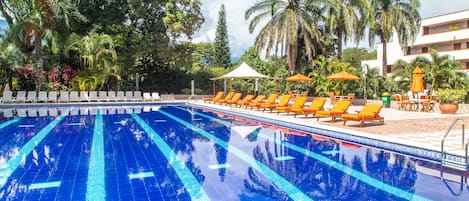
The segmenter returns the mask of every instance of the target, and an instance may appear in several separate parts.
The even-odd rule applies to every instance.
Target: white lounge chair
[[[79,102],[81,100],[78,94],[78,91],[71,91],[69,95],[69,101],[72,102]]]
[[[47,102],[57,102],[57,92],[55,91],[50,91],[48,94],[48,98]]]
[[[108,102],[109,100],[107,95],[107,91],[99,91],[99,93],[98,98],[99,96],[99,101],[104,101]]]
[[[78,100],[84,102],[84,101],[88,102],[90,101],[88,93],[88,91],[80,91],[80,95]]]
[[[27,93],[27,97],[25,102],[32,102],[32,103],[37,101],[37,92],[35,91],[28,91]]]
[[[120,101],[126,101],[126,99],[124,91],[117,91],[117,100]]]
[[[144,92],[143,95],[143,101],[151,101],[152,99],[151,94],[148,92]]]
[[[152,99],[153,101],[157,101],[161,99],[161,98],[158,92],[152,92]]]
[[[125,91],[125,97],[127,101],[131,101],[133,97],[133,92],[131,91]]]
[[[91,101],[99,101],[98,92],[96,91],[90,91],[89,93],[88,100]]]
[[[47,102],[48,100],[47,95],[47,91],[39,91],[37,99],[37,102]]]
[[[134,91],[134,94],[132,98],[133,101],[142,101],[143,99],[141,91]]]
[[[38,111],[36,109],[32,108],[28,108],[27,111],[28,117],[37,117],[38,115]]]
[[[15,101],[12,94],[12,91],[5,91],[3,92],[3,96],[2,98],[4,103],[14,102]]]
[[[60,91],[59,102],[69,102],[70,97],[69,96],[69,92],[67,91]],[[76,93],[77,95],[78,97],[78,93]]]
[[[117,101],[116,92],[114,91],[108,91],[107,93],[107,97],[108,101]]]
[[[26,91],[18,91],[16,95],[15,102],[25,102],[26,100]]]

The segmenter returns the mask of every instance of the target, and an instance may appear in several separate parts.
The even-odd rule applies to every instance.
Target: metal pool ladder
[[[465,143],[465,129],[464,120],[460,118],[456,118],[453,122],[449,127],[447,131],[441,140],[441,152],[440,159],[441,163],[440,170],[440,178],[445,184],[451,192],[452,194],[457,196],[461,194],[464,188],[464,183],[466,183],[466,188],[469,189],[468,179],[467,177],[469,173],[467,172],[469,164],[468,163],[468,156],[469,140]],[[451,149],[449,150],[445,149],[445,143],[447,138],[451,133],[454,127],[458,122],[461,122],[462,131],[461,132],[462,137],[461,140],[461,147],[456,149]],[[460,180],[460,187],[459,192],[455,192],[452,188],[448,183],[444,176],[444,168],[446,167],[451,168],[459,171],[463,171]],[[448,151],[457,151],[464,151],[464,161],[455,161],[454,157],[450,157]]]

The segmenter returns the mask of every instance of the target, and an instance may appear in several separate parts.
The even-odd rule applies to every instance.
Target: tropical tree
[[[350,37],[351,39],[354,35],[358,35],[353,39],[358,43],[361,38],[359,33],[355,33],[360,30],[358,27],[360,24],[360,19],[365,12],[367,2],[364,0],[331,0],[326,2],[326,26],[329,32],[333,33],[337,39],[337,55],[340,60],[342,57],[342,50],[343,42],[346,42]]]
[[[419,31],[421,20],[419,12],[420,4],[420,0],[371,0],[368,14],[366,18],[367,20],[369,31],[369,43],[373,44],[376,36],[379,39],[383,46],[382,69],[384,75],[386,71],[387,61],[387,44],[392,38],[394,33],[396,33],[401,47],[407,47],[410,41],[414,40]]]
[[[120,68],[115,62],[117,58],[117,54],[114,48],[114,44],[112,39],[109,35],[105,34],[91,33],[91,35],[80,38],[76,35],[71,37],[71,42],[67,45],[65,53],[69,57],[72,50],[78,52],[80,60],[80,66],[82,71],[77,78],[73,79],[74,82],[78,82],[79,89],[96,89],[97,87],[101,88],[109,77],[114,77],[118,80],[120,80]]]
[[[424,67],[431,62],[431,61],[424,57],[419,56],[412,60],[413,61],[407,62],[406,61],[399,59],[394,65],[393,63],[393,68],[395,72],[391,78],[395,81],[397,82],[399,90],[402,92],[406,92],[410,90],[411,83],[414,69],[418,66],[423,68]]]
[[[215,43],[215,65],[225,67],[223,68],[227,68],[229,67],[231,62],[230,60],[231,54],[230,56],[229,42],[227,30],[226,19],[225,7],[223,3],[220,8],[218,19],[218,22],[216,30],[215,40],[214,45]]]
[[[426,81],[431,83],[431,90],[434,91],[438,89],[450,88],[453,89],[466,89],[469,87],[467,81],[468,77],[466,73],[458,70],[461,70],[461,63],[453,59],[448,55],[439,55],[437,51],[431,48],[430,53],[431,59],[432,61],[427,64],[423,70],[424,74],[424,78]]]
[[[12,82],[12,75],[14,70],[13,70],[15,66],[15,63],[20,55],[18,50],[14,45],[9,43],[5,40],[1,38],[0,39],[0,49],[3,51],[0,51],[0,90],[4,88],[1,86],[3,86],[8,83],[11,88]]]
[[[85,20],[83,16],[78,12],[72,0],[11,0],[9,1],[2,1],[2,14],[9,16],[6,17],[10,27],[9,38],[19,44],[20,48],[24,52],[30,52],[34,49],[37,75],[36,87],[38,91],[41,87],[43,79],[42,73],[44,61],[43,60],[43,44],[42,42],[44,38],[53,39],[53,31],[57,22],[59,19],[65,21],[64,25],[69,26],[69,20],[73,18],[80,20]],[[52,43],[50,47],[55,47]],[[52,42],[55,40],[50,40],[48,41]]]
[[[257,2],[245,12],[245,19],[251,18],[254,14],[259,13],[251,19],[249,26],[250,34],[265,19],[271,17],[261,29],[255,40],[255,49],[259,52],[265,48],[267,57],[270,56],[273,47],[277,52],[279,46],[286,46],[286,53],[289,73],[295,71],[298,54],[301,50],[299,45],[301,41],[305,46],[309,61],[312,61],[315,49],[314,45],[322,43],[317,41],[324,41],[321,36],[320,25],[322,21],[322,16],[321,3],[317,1],[297,0],[263,0]]]

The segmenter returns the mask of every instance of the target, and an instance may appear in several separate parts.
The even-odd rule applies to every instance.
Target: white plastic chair
[[[127,101],[131,101],[133,97],[133,92],[131,91],[125,91],[125,97]]]
[[[107,91],[99,91],[99,93],[98,98],[99,96],[99,101],[104,101],[108,102],[109,100],[107,95]]]
[[[69,102],[70,97],[69,96],[69,92],[67,91],[60,91],[59,102]],[[77,95],[78,97],[78,93],[76,93]]]
[[[47,95],[47,91],[39,91],[37,99],[37,102],[47,102],[48,100]]]
[[[18,91],[15,99],[15,102],[25,102],[26,100],[26,91]]]
[[[98,92],[96,91],[90,91],[89,93],[88,100],[91,101],[99,101]]]
[[[117,100],[116,93],[115,91],[108,91],[107,94],[108,94],[107,97],[108,101],[116,101]]]
[[[152,99],[151,94],[148,92],[144,92],[143,95],[143,100],[146,101],[151,101]]]
[[[152,92],[152,99],[153,101],[158,100],[162,99],[161,98],[158,92]]]
[[[80,101],[84,101],[88,102],[90,101],[88,93],[88,91],[80,91],[80,95],[78,100]]]
[[[35,91],[28,91],[27,93],[27,97],[25,102],[32,102],[32,103],[37,101],[37,92]]]
[[[134,94],[132,98],[133,101],[142,101],[143,99],[141,91],[134,91]]]
[[[48,94],[48,102],[57,102],[57,92],[55,91],[50,91]]]
[[[117,100],[120,101],[126,101],[126,97],[124,91],[117,91]]]
[[[15,101],[12,94],[12,91],[5,91],[3,92],[3,96],[2,98],[4,103],[14,102]]]

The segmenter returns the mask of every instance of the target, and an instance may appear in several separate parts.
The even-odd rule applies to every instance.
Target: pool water
[[[139,107],[92,107],[46,108],[46,112],[36,108],[26,111],[4,109],[0,122],[0,200],[107,200],[111,201],[150,200],[317,200],[469,200],[468,188],[458,196],[453,195],[448,187],[458,189],[458,176],[465,173],[449,172],[450,176],[457,178],[445,185],[439,178],[439,167],[434,163],[377,149],[327,138],[320,135],[277,126],[212,111],[178,105],[163,105]]]

